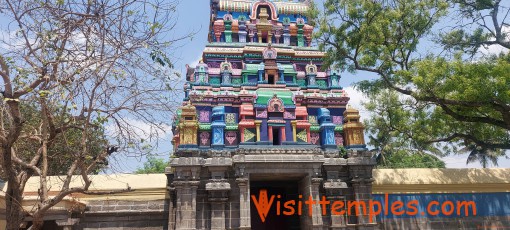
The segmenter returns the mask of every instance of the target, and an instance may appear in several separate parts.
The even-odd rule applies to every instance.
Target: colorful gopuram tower
[[[313,46],[312,37],[313,27],[309,25],[305,14],[309,7],[309,1],[229,0],[211,0],[211,19],[207,44],[199,64],[195,66],[187,66],[184,103],[178,111],[173,129],[174,156],[167,171],[170,192],[169,201],[169,229],[358,229],[372,228],[375,224],[370,222],[367,215],[356,215],[355,208],[345,209],[342,215],[331,211],[333,201],[366,201],[367,206],[371,195],[372,169],[375,163],[365,148],[363,130],[358,111],[347,107],[349,97],[342,88],[339,73],[323,68],[324,53]],[[318,202],[324,197],[331,202],[324,214],[319,204],[313,205],[310,210],[304,203],[299,213],[297,203],[311,197]],[[282,204],[295,200],[294,215],[283,215],[280,211],[290,211]],[[261,206],[271,204],[267,214],[262,213]],[[347,154],[342,154],[341,147],[347,149]]]

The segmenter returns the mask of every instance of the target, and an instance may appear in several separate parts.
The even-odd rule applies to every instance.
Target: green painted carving
[[[234,113],[226,113],[225,116],[225,123],[230,125],[235,124],[236,124],[236,114]]]
[[[327,84],[325,80],[316,80],[317,85],[321,88],[323,88],[327,87]]]
[[[309,115],[308,118],[309,123],[314,124],[318,124],[317,117],[318,116]]]
[[[306,80],[304,79],[299,79],[298,78],[297,83],[300,87],[306,87],[307,85],[306,84]]]
[[[310,131],[313,132],[319,132],[320,130],[320,126],[318,125],[313,125],[310,127]]]
[[[211,125],[210,123],[207,123],[203,124],[199,124],[199,130],[202,131],[210,131],[211,129]]]
[[[296,138],[297,136],[297,141],[300,142],[307,142],[307,133],[306,129],[303,129],[303,130],[297,133]]]
[[[256,135],[253,130],[248,129],[244,129],[244,142],[253,142],[255,141],[255,137]]]
[[[238,130],[238,125],[226,125],[225,130],[229,130],[230,131],[234,130]]]
[[[259,89],[255,92],[257,92],[257,97],[256,104],[260,104],[267,105],[268,101],[274,96],[275,92],[274,90],[268,89]],[[295,105],[292,99],[292,93],[289,89],[289,91],[278,91],[277,95],[283,102],[285,106]]]
[[[212,84],[220,84],[221,82],[220,78],[218,77],[212,77],[209,79],[209,83]]]
[[[242,79],[240,78],[233,78],[232,81],[233,86],[234,85],[238,85],[242,84]]]

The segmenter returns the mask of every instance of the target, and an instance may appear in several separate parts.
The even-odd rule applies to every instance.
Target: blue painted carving
[[[320,86],[318,86],[316,77],[317,75],[317,66],[312,63],[311,63],[305,67],[305,70],[308,81],[308,88],[317,88]]]
[[[330,71],[329,72],[329,84],[331,88],[337,89],[341,89],[340,82],[341,77],[337,71],[332,70]]]
[[[246,16],[242,15],[241,14],[238,18],[239,28],[239,33],[238,31],[239,37],[239,42],[242,43],[246,43],[246,38],[247,34],[246,27]]]
[[[223,72],[222,75],[222,84],[225,85],[230,85],[231,83],[231,74],[228,72]]]
[[[204,84],[208,84],[209,80],[208,72],[208,68],[207,64],[206,64],[201,61],[196,67],[195,70],[195,83],[199,85]]]
[[[226,126],[225,121],[225,107],[223,106],[217,106],[212,109],[212,121],[211,126],[213,135],[212,140],[212,147],[224,147],[224,130]]]
[[[214,131],[212,132],[214,133],[213,138],[213,146],[216,147],[220,147],[224,145],[224,140],[223,135],[224,129],[219,128],[217,127],[218,128],[213,128]]]
[[[336,148],[334,133],[335,124],[332,123],[330,112],[328,109],[324,108],[320,108],[318,111],[318,118],[320,126],[320,136],[321,144],[323,148]]]
[[[264,81],[264,70],[265,66],[263,62],[259,64],[258,71],[258,81],[261,83],[265,82]]]

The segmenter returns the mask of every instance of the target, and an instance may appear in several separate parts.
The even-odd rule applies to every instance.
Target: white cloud
[[[510,50],[500,45],[491,45],[489,46],[482,46],[480,50],[481,53],[485,55],[497,54],[504,53],[508,53],[509,51]],[[504,26],[502,29],[502,33],[505,38],[506,41],[510,42],[510,26]]]
[[[504,53],[508,53],[509,49],[506,48],[500,45],[493,45],[486,47],[482,47],[480,50],[481,53],[485,55],[497,54]]]
[[[463,154],[465,155],[460,155],[448,156],[440,158],[442,160],[446,163],[446,167],[449,168],[481,168],[481,166],[479,163],[475,162],[476,163],[471,163],[468,165],[466,165],[466,163],[467,155]]]

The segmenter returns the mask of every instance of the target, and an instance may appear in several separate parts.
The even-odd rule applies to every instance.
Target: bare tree
[[[116,151],[138,151],[146,146],[142,135],[152,137],[167,129],[170,113],[175,105],[175,85],[178,81],[178,75],[173,72],[169,56],[175,44],[191,35],[172,37],[170,33],[175,25],[175,11],[177,2],[161,0],[67,0],[47,1],[25,0],[6,0],[0,6],[0,14],[9,20],[7,28],[8,35],[0,39],[0,75],[3,83],[0,87],[2,93],[0,139],[0,163],[4,179],[8,182],[6,193],[7,230],[15,230],[26,217],[32,217],[32,229],[40,229],[43,224],[43,217],[50,208],[72,193],[87,193],[92,180],[87,176],[106,162],[109,156]],[[80,137],[78,141],[67,143],[71,148],[64,148],[59,155],[71,158],[62,186],[57,195],[50,195],[47,180],[50,162],[54,157],[47,155],[54,148],[56,139],[71,131]],[[34,175],[40,177],[39,199],[35,208],[31,210],[22,210],[22,196],[27,180]],[[38,110],[37,121],[28,121],[23,107],[30,104]],[[92,137],[98,129],[106,129],[107,136],[104,141],[91,144]],[[72,175],[81,175],[82,186],[70,187]],[[32,145],[34,150],[29,153],[19,151],[20,145]],[[134,126],[135,121],[152,127],[150,131]],[[102,148],[92,152],[91,148]]]

